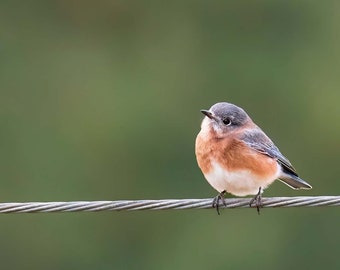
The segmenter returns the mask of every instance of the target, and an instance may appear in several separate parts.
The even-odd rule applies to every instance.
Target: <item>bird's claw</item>
[[[213,200],[212,206],[214,209],[215,207],[219,216],[220,214],[219,208],[220,204],[220,201],[222,201],[223,205],[226,206],[228,205],[226,204],[224,196],[226,192],[225,190],[223,191],[216,196]]]
[[[260,187],[258,192],[252,200],[250,201],[249,206],[252,207],[253,207],[253,204],[256,208],[259,215],[260,213],[260,208],[264,207],[263,206],[262,201],[262,188]]]

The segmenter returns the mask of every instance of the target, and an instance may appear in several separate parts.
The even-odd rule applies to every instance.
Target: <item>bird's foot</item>
[[[216,196],[213,200],[212,206],[214,209],[215,207],[219,216],[220,214],[219,208],[220,202],[221,200],[224,206],[226,206],[227,205],[225,201],[225,200],[224,196],[226,192],[225,190],[223,191]]]
[[[260,214],[260,208],[263,207],[262,202],[262,189],[263,188],[259,187],[259,190],[255,197],[250,201],[249,206],[251,207],[256,206],[258,214]]]

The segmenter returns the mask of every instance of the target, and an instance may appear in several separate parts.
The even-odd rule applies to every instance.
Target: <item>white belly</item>
[[[263,178],[251,173],[251,171],[247,170],[242,170],[235,172],[229,172],[220,167],[217,162],[211,161],[212,168],[208,174],[205,174],[205,177],[211,186],[219,192],[226,190],[227,192],[237,196],[256,195],[258,192],[261,186],[262,190],[269,186],[273,181],[279,177],[281,171],[281,167],[277,163],[277,171],[276,175],[271,177]]]

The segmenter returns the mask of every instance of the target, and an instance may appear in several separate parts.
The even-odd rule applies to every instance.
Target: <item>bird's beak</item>
[[[209,118],[215,120],[216,120],[215,116],[208,110],[205,110],[204,109],[200,110],[200,111]]]

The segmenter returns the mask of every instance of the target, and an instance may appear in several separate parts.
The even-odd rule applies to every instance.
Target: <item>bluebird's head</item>
[[[218,133],[225,133],[233,130],[236,128],[241,127],[245,125],[251,121],[251,120],[245,111],[241,108],[237,106],[230,103],[224,102],[214,104],[209,110],[200,110],[206,116],[202,123],[202,128],[208,126],[213,129]]]

